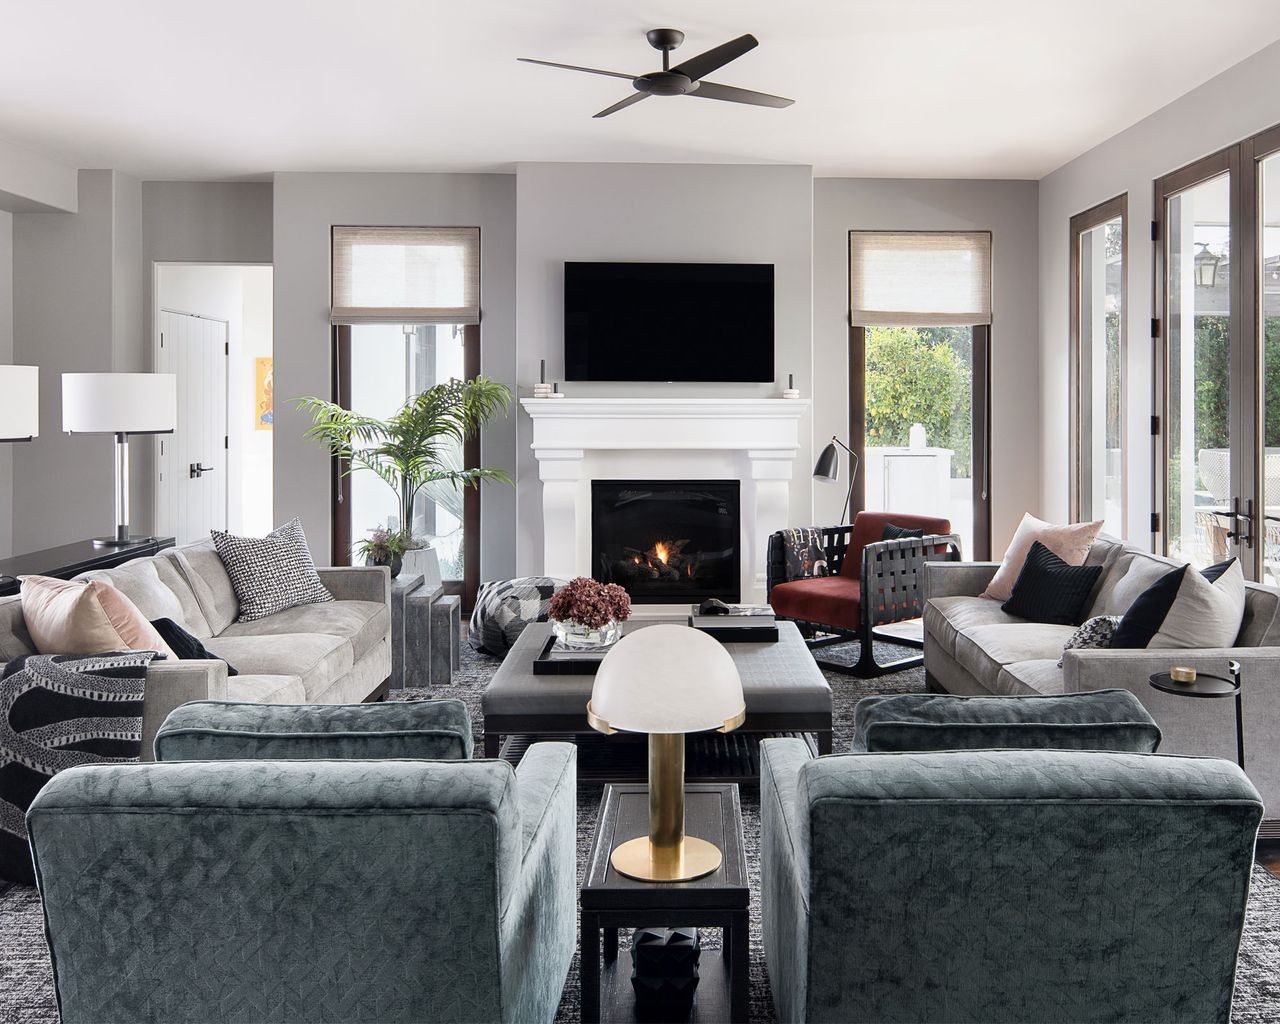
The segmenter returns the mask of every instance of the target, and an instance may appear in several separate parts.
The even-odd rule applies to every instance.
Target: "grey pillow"
[[[1155,752],[1161,739],[1159,728],[1134,694],[1120,688],[1050,696],[966,696],[915,694],[865,697],[855,707],[855,735],[851,749],[855,752],[912,752],[969,749],[1054,749],[1101,750],[1146,753]]]
[[[229,577],[239,605],[238,622],[253,621],[296,606],[334,601],[319,578],[299,519],[295,518],[263,538],[241,537],[217,530],[211,531],[212,539]]]

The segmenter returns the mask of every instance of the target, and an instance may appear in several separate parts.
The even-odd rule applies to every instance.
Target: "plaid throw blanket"
[[[0,878],[25,885],[35,885],[24,814],[42,787],[58,772],[77,765],[140,760],[141,732],[146,669],[156,652],[142,651],[86,656],[33,655],[11,661],[0,676]]]

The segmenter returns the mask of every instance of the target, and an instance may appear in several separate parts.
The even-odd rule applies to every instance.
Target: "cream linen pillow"
[[[176,661],[176,656],[133,602],[115,587],[102,581],[76,582],[40,576],[24,576],[20,578],[23,616],[36,648],[41,654],[93,654],[125,650],[155,650]]]
[[[1072,524],[1063,526],[1047,523],[1027,513],[1023,518],[1005,554],[1002,562],[982,597],[1002,602],[1008,600],[1033,544],[1038,541],[1069,565],[1079,566],[1084,564],[1094,540],[1101,531],[1105,521]]]

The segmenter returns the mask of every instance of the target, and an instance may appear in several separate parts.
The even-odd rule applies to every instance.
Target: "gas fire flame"
[[[654,544],[654,551],[656,556],[664,565],[668,563],[669,554],[669,550],[667,546],[664,542],[659,541]]]

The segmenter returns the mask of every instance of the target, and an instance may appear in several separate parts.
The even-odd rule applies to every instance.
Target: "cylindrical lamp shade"
[[[39,436],[39,371],[37,366],[9,365],[0,365],[0,442],[25,440]]]
[[[172,432],[176,427],[176,376],[172,374],[130,373],[63,373],[62,378],[63,430],[69,433],[139,434]]]
[[[705,633],[684,625],[657,624],[630,631],[607,652],[595,675],[590,712],[614,730],[653,734],[679,734],[735,727],[745,708],[742,685],[735,663],[723,645]]]

